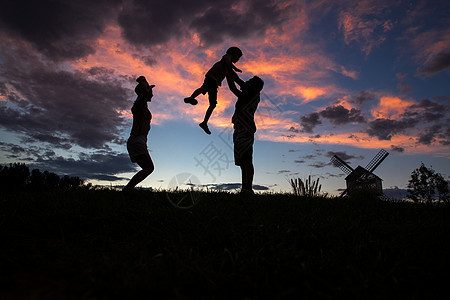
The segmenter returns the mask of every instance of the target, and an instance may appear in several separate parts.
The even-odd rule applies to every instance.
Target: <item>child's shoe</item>
[[[194,98],[190,97],[186,97],[185,99],[184,97],[184,102],[187,103],[191,104],[192,105],[197,105],[198,101]]]
[[[198,125],[205,131],[205,134],[206,132],[209,136],[211,133],[208,127],[207,123],[203,122]]]

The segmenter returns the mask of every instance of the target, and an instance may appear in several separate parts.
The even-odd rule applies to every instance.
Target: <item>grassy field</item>
[[[146,295],[151,299],[330,299],[337,298],[358,299],[384,299],[389,298],[430,299],[441,294],[450,295],[448,282],[450,277],[450,207],[389,202],[363,198],[353,199],[301,198],[290,195],[269,194],[246,197],[228,193],[203,193],[198,205],[188,210],[177,209],[168,202],[165,192],[138,191],[132,198],[124,198],[119,191],[91,191],[53,192],[0,194],[0,299],[128,299]]]

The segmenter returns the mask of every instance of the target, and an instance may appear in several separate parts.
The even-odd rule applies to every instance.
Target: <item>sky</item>
[[[336,196],[345,188],[345,174],[329,162],[334,153],[354,168],[359,165],[365,167],[382,148],[390,154],[373,173],[382,178],[385,192],[400,193],[406,189],[412,171],[423,163],[440,173],[448,180],[450,173],[450,3],[446,1],[361,0],[277,1],[258,0],[124,1],[19,1],[5,0],[0,3],[0,165],[22,161],[31,167],[54,172],[60,175],[78,176],[94,184],[119,186],[125,184],[139,168],[129,160],[126,145],[132,122],[131,107],[136,97],[134,90],[137,76],[144,75],[151,84],[155,84],[153,100],[148,105],[153,117],[147,144],[156,169],[140,186],[160,189],[183,188],[188,183],[234,191],[240,184],[240,169],[234,165],[231,120],[236,99],[224,81],[219,89],[218,104],[209,122],[212,135],[207,135],[198,127],[208,106],[207,96],[200,95],[196,107],[182,101],[202,84],[205,73],[232,46],[240,47],[244,55],[235,65],[243,71],[239,75],[244,81],[257,74],[265,83],[255,120],[258,128],[254,147],[255,187],[257,191],[290,192],[290,178],[319,179],[323,190]]]

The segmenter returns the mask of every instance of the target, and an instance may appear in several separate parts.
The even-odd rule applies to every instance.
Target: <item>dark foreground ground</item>
[[[202,193],[200,204],[189,210],[181,210],[170,205],[164,192],[139,191],[133,199],[124,199],[118,191],[77,191],[64,192],[0,194],[0,299],[136,299],[144,295],[149,299],[385,299],[443,299],[449,296],[450,260],[450,207],[387,202],[364,199],[304,199],[288,195],[260,195],[248,199],[226,193]]]

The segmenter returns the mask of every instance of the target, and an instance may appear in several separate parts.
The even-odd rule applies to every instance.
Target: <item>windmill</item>
[[[336,155],[331,158],[333,165],[340,168],[348,176],[345,178],[347,187],[345,191],[341,195],[341,197],[350,192],[356,190],[367,190],[372,191],[378,195],[383,195],[382,188],[382,179],[372,173],[389,154],[385,149],[381,149],[373,159],[369,163],[365,168],[359,166],[355,169],[354,169]]]

